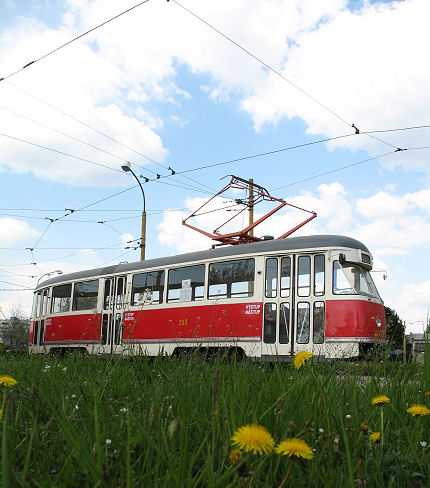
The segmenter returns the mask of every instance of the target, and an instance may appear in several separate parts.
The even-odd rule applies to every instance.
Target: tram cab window
[[[180,268],[170,269],[168,273],[168,287],[167,302],[183,302],[203,300],[204,296],[205,269],[205,265],[198,265],[194,266],[189,266]]]
[[[369,272],[360,266],[358,265],[349,263],[341,264],[337,260],[333,262],[333,294],[360,294],[370,296],[377,298],[379,297],[378,293]]]
[[[154,271],[150,272],[147,272],[134,275],[132,283],[132,292],[131,305],[141,305],[158,304],[163,302],[164,282],[164,278],[165,274],[164,271]]]
[[[316,255],[314,258],[314,296],[320,296],[324,295],[325,289],[325,255]]]
[[[68,312],[70,308],[72,289],[72,284],[64,284],[66,285],[61,285],[53,287],[52,293],[51,308],[51,313],[55,313]]]
[[[91,280],[93,281],[78,282],[74,284],[73,299],[72,310],[76,311],[79,310],[91,310],[97,307],[98,294],[99,280]]]
[[[213,263],[209,267],[209,278],[208,299],[234,298],[248,297],[254,295],[254,285],[255,263],[253,258],[251,259],[242,259],[230,261]]]
[[[41,296],[41,292],[37,292],[34,296],[33,309],[32,316],[34,320],[40,316],[40,310]]]

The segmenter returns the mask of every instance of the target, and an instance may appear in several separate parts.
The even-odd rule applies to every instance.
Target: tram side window
[[[40,300],[41,296],[40,292],[36,293],[35,292],[33,306],[32,318],[35,319],[40,316]]]
[[[314,344],[323,344],[325,336],[325,303],[321,301],[319,302],[314,302],[313,317],[313,340]]]
[[[288,302],[286,303],[280,303],[280,310],[279,333],[279,344],[289,344],[289,337],[290,315],[290,306]]]
[[[254,283],[255,263],[253,258],[251,259],[242,259],[231,261],[212,263],[209,267],[209,280],[208,299],[234,298],[247,297],[254,295]]]
[[[170,269],[168,273],[168,289],[167,302],[182,302],[203,300],[204,296],[205,269],[205,265],[198,265],[172,269]]]
[[[153,271],[151,272],[147,272],[134,275],[132,283],[132,305],[158,304],[163,302],[164,282],[164,278],[165,274],[164,271]]]
[[[296,339],[297,343],[301,344],[305,344],[309,343],[310,333],[310,307],[309,303],[305,302],[297,303],[297,320]]]
[[[291,257],[284,257],[281,261],[281,298],[285,298],[290,296],[291,278]]]
[[[298,259],[298,296],[303,297],[310,295],[310,276],[311,260],[310,256],[300,256]]]
[[[76,311],[79,310],[90,310],[96,308],[97,305],[99,280],[93,280],[91,281],[79,282],[75,283],[74,287],[73,298],[72,310]]]
[[[264,318],[263,339],[264,343],[271,344],[276,343],[276,326],[277,304],[275,303],[264,303]]]
[[[66,285],[61,285],[53,287],[52,294],[51,309],[51,313],[55,313],[68,312],[70,309],[72,286],[71,284],[64,284]]]
[[[325,289],[325,255],[316,255],[314,258],[314,296],[320,296],[324,295]]]
[[[275,298],[277,295],[277,286],[278,266],[278,262],[277,258],[270,258],[266,260],[266,277],[265,292],[265,296],[269,298]]]

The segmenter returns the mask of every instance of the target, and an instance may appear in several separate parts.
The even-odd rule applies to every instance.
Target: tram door
[[[119,353],[122,340],[123,321],[127,280],[126,276],[118,276],[105,279],[104,288],[103,311],[101,329],[101,343],[103,347],[103,352],[110,354]]]
[[[292,262],[293,256],[284,256],[280,257],[267,257],[265,261],[265,276],[264,289],[263,312],[263,330],[262,355],[279,356],[289,355],[291,351],[292,330],[291,329],[292,322],[293,290],[291,276]]]
[[[262,355],[278,355],[295,354],[302,350],[312,351],[316,354],[323,354],[323,348],[325,336],[325,258],[324,254],[308,255],[297,255],[266,258],[265,267],[265,291],[263,317],[263,338]]]

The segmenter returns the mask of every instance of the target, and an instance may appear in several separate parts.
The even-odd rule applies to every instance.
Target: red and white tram
[[[130,263],[121,264],[64,275],[47,280],[36,287],[28,347],[32,353],[47,353],[64,349],[79,348],[93,354],[122,354],[171,355],[187,348],[231,348],[257,360],[289,359],[300,350],[312,351],[315,355],[328,358],[357,357],[374,344],[385,341],[385,316],[383,304],[369,272],[372,268],[372,257],[367,247],[355,239],[334,235],[312,236],[270,240]]]

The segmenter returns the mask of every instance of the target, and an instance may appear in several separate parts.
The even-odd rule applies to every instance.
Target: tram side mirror
[[[346,263],[346,257],[344,253],[340,253],[339,256],[339,262],[342,266],[343,265]]]

